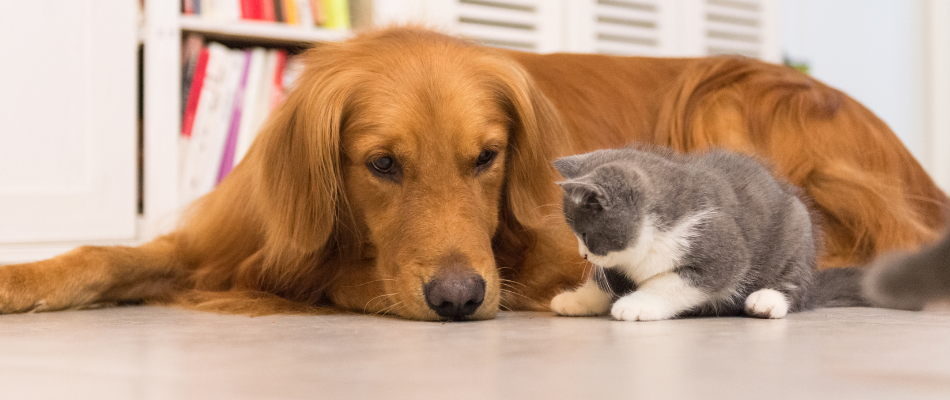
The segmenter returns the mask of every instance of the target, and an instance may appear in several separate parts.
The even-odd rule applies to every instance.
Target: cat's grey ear
[[[604,190],[600,187],[592,183],[567,180],[569,181],[557,182],[564,192],[566,196],[565,201],[572,201],[575,205],[589,208],[600,209],[606,208],[610,206],[610,202]]]
[[[580,164],[577,156],[569,156],[554,161],[553,165],[558,172],[566,179],[572,179],[577,178],[580,173]]]

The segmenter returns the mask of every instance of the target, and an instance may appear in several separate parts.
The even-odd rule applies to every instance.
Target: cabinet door
[[[0,243],[108,240],[133,238],[136,233],[136,114],[137,2],[128,0],[31,0],[4,2],[0,18]]]

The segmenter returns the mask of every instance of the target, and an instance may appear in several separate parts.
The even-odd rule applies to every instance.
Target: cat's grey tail
[[[808,308],[843,307],[865,307],[871,305],[863,293],[861,281],[865,272],[862,268],[850,267],[846,268],[835,268],[822,270],[818,272]]]
[[[928,303],[936,300],[950,299],[950,233],[947,233],[941,240],[916,252],[908,252],[885,255],[873,261],[862,281],[862,294],[874,306],[897,309],[920,310]]]
[[[870,306],[895,309],[920,310],[928,303],[936,300],[950,299],[950,232],[939,241],[916,252],[904,252],[881,255],[865,268],[836,268],[819,271],[807,308]]]

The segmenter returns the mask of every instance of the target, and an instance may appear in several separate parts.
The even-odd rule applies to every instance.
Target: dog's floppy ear
[[[547,214],[561,211],[557,203],[561,197],[560,190],[554,182],[560,178],[558,173],[551,164],[568,146],[566,130],[555,107],[543,94],[526,71],[513,61],[499,62],[500,70],[497,75],[501,80],[500,92],[502,104],[507,110],[512,121],[509,137],[509,154],[506,189],[507,197],[507,208],[521,225],[529,228],[541,227]]]
[[[345,110],[352,90],[345,73],[339,69],[345,63],[345,54],[340,47],[346,44],[325,44],[304,54],[306,67],[288,97],[270,116],[249,153],[249,157],[254,157],[259,166],[254,187],[256,200],[265,230],[269,249],[290,249],[299,254],[315,253],[326,245],[340,216],[340,205],[343,201],[343,195],[340,139]]]

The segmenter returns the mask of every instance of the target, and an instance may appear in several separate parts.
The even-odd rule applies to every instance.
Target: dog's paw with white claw
[[[566,316],[595,316],[605,314],[610,304],[610,299],[606,294],[600,295],[586,291],[579,290],[577,291],[567,291],[557,295],[552,300],[550,306],[551,310],[559,315]]]
[[[749,295],[746,300],[745,305],[745,313],[750,316],[761,318],[777,319],[783,318],[787,315],[789,306],[786,298],[782,293],[772,289],[761,289]]]
[[[675,317],[677,311],[666,302],[663,299],[640,292],[635,292],[619,299],[612,307],[611,314],[616,320],[631,321],[648,321],[665,320]]]

